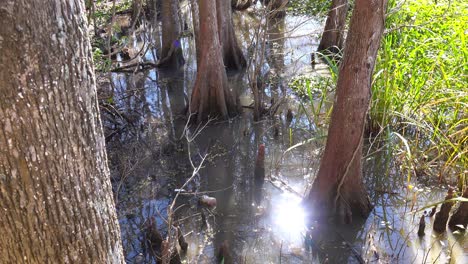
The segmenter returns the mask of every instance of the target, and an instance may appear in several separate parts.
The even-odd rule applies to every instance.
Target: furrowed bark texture
[[[66,1],[52,0],[2,0],[0,4],[0,16],[2,23],[0,30],[0,210],[0,263],[124,263],[118,223],[113,199],[97,99],[91,49],[87,33],[84,2],[75,0]]]
[[[217,15],[217,19],[219,35],[220,42],[222,46],[223,59],[225,67],[229,70],[239,70],[245,68],[247,63],[238,44],[234,29],[232,20],[232,16],[231,3],[225,0],[216,0]]]
[[[371,78],[380,41],[384,28],[386,0],[376,0],[372,1],[356,0],[356,6],[351,21],[350,31],[346,45],[338,79],[335,103],[333,108],[326,146],[317,177],[313,184],[308,200],[314,210],[310,212],[318,219],[330,216],[337,216],[337,220],[349,222],[353,215],[367,216],[372,208],[363,184],[361,167],[362,143],[364,124],[370,99]]]
[[[215,0],[199,0],[200,30],[200,61],[196,79],[191,98],[190,112],[197,116],[197,122],[216,117],[227,118],[234,109],[234,101],[228,87],[227,80],[227,76],[223,64],[222,50],[219,40],[216,16],[216,4]]]
[[[319,46],[317,50],[320,51],[327,51],[333,53],[337,53],[341,51],[343,47],[344,39],[344,33],[348,8],[348,0],[333,0],[329,11],[324,30]]]

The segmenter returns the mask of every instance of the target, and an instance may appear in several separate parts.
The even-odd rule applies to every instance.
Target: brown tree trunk
[[[143,0],[132,0],[132,12],[131,23],[131,27],[129,27],[133,30],[135,27],[143,11]]]
[[[362,142],[364,125],[370,98],[371,78],[380,41],[384,28],[385,11],[387,0],[375,0],[370,3],[364,0],[356,0],[356,7],[351,20],[350,31],[344,52],[344,56],[337,84],[336,100],[333,108],[326,146],[317,177],[314,182],[307,200],[314,210],[312,211],[317,219],[335,215],[340,220],[351,221],[352,213],[366,218],[372,208],[362,181],[361,162]]]
[[[225,67],[229,70],[238,70],[243,69],[246,65],[246,61],[238,44],[233,25],[232,18],[232,14],[231,5],[229,1],[223,0],[216,0],[217,22],[218,23],[219,37],[222,48],[223,59]]]
[[[348,8],[348,0],[332,0],[332,2],[329,13],[327,18],[325,27],[319,46],[317,50],[332,53],[337,53],[341,51],[343,47],[344,37],[344,31],[346,23],[346,19]]]
[[[161,58],[159,62],[159,66],[167,68],[176,69],[182,67],[184,63],[184,60],[181,45],[179,38],[180,32],[180,26],[178,13],[179,7],[179,0],[162,0],[161,20],[162,24],[162,41]]]
[[[2,22],[0,29],[0,209],[0,263],[124,263],[120,234],[112,193],[104,141],[97,99],[91,48],[87,33],[84,1],[2,0],[0,4],[0,15]]]
[[[234,100],[228,87],[226,71],[223,66],[223,60],[221,46],[219,41],[217,21],[216,20],[216,5],[215,0],[199,0],[199,10],[200,32],[200,61],[196,79],[191,98],[190,112],[197,116],[197,122],[216,117],[227,118],[234,110]]]

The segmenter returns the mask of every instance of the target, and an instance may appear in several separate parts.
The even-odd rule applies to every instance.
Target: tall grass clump
[[[370,117],[370,131],[392,130],[407,139],[410,143],[412,155],[411,169],[418,176],[422,174],[439,176],[440,180],[457,177],[459,184],[465,185],[468,165],[467,151],[468,127],[467,107],[468,103],[468,45],[467,41],[468,31],[468,1],[438,1],[418,0],[399,2],[390,0],[386,29],[375,70]]]

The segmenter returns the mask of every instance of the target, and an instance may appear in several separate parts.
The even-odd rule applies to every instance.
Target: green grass
[[[374,77],[371,113],[371,126],[375,131],[388,126],[409,140],[411,146],[413,170],[421,169],[430,174],[438,175],[442,179],[448,172],[460,178],[460,183],[466,183],[465,175],[468,164],[467,154],[468,126],[468,118],[466,110],[468,106],[468,44],[466,40],[468,32],[468,5],[459,1],[440,1],[414,0],[401,3],[390,1],[386,27],[387,31],[383,38]]]

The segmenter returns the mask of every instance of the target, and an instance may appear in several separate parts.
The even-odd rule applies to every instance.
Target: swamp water
[[[300,203],[317,171],[325,140],[326,127],[324,119],[310,118],[310,102],[302,102],[288,87],[289,80],[302,74],[311,76],[327,74],[326,66],[319,63],[312,69],[310,53],[317,47],[322,24],[311,18],[287,16],[271,25],[266,36],[265,60],[261,72],[265,81],[264,100],[268,108],[272,98],[276,102],[283,101],[275,118],[267,117],[259,122],[254,122],[251,111],[247,106],[241,115],[229,121],[212,120],[208,125],[186,128],[186,117],[183,113],[188,103],[196,72],[195,53],[191,36],[182,39],[186,64],[181,71],[169,73],[155,69],[111,74],[111,82],[101,80],[101,105],[114,191],[127,263],[154,263],[144,246],[144,231],[149,219],[154,218],[162,235],[166,236],[168,211],[178,191],[182,191],[175,204],[173,217],[185,235],[188,246],[187,254],[181,258],[187,263],[216,263],[217,250],[223,245],[227,247],[233,263],[363,263],[467,263],[467,246],[465,237],[448,233],[438,236],[432,233],[431,218],[427,217],[426,236],[420,240],[416,233],[422,211],[414,213],[418,209],[444,199],[446,189],[423,187],[412,180],[410,189],[406,177],[400,174],[390,148],[383,143],[367,139],[364,161],[365,178],[374,209],[365,222],[341,226],[317,227],[311,239],[306,230],[306,213]],[[148,22],[140,33],[129,38],[132,50],[147,50],[142,58],[155,61],[156,47],[160,42],[158,31]],[[236,15],[236,26],[238,37],[245,54],[250,54],[258,19],[255,14]],[[252,99],[246,73],[228,76],[231,88],[244,106],[251,105]],[[259,144],[266,145],[265,166],[265,181],[255,181],[254,170]],[[212,210],[200,206],[197,201],[202,194],[217,198],[217,207]],[[314,107],[321,107],[319,117],[325,117],[334,96],[330,95],[324,103],[313,102]],[[291,108],[295,114],[291,124],[286,119],[286,111]],[[201,164],[201,170],[192,177],[193,170]]]

